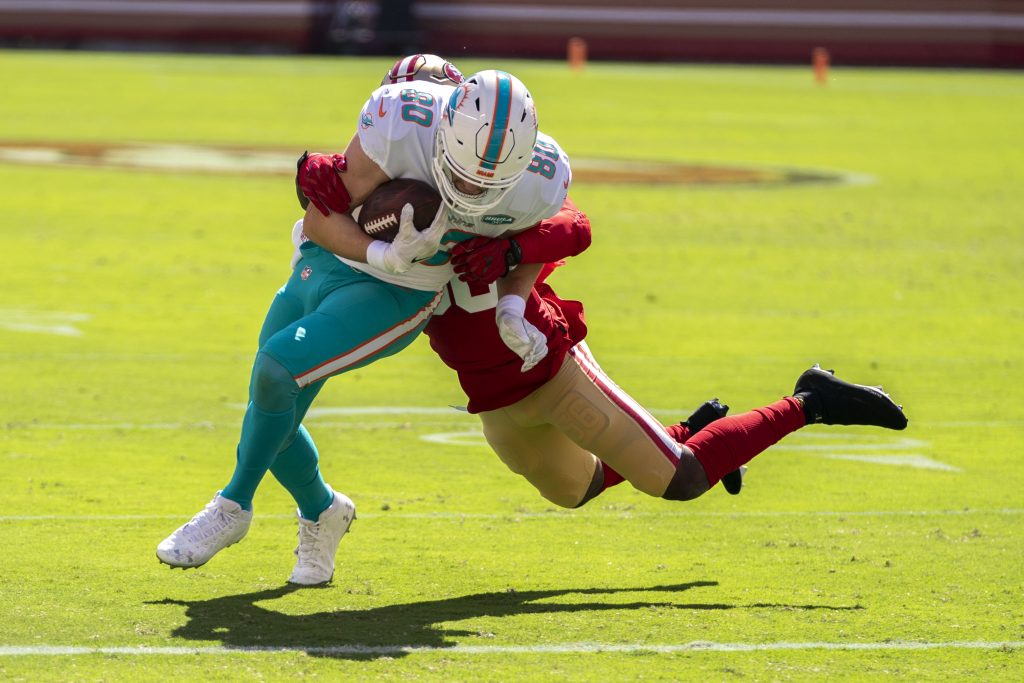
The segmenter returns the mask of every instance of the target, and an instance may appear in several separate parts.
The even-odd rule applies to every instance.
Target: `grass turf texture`
[[[260,489],[250,536],[195,572],[169,571],[152,556],[155,543],[202,506],[229,476],[255,340],[267,304],[286,276],[290,228],[297,215],[291,179],[0,164],[0,408],[0,542],[5,556],[0,618],[0,678],[23,679],[386,677],[416,680],[839,679],[875,678],[1019,680],[1024,669],[1020,646],[972,649],[943,643],[1024,641],[1021,447],[1024,273],[1024,132],[1014,118],[1024,105],[1024,80],[1019,73],[835,69],[828,87],[815,87],[808,68],[703,67],[594,64],[577,74],[556,63],[506,62],[532,88],[543,125],[574,157],[782,166],[849,171],[874,178],[868,185],[761,188],[576,184],[571,195],[594,221],[595,245],[551,279],[562,294],[587,301],[591,348],[617,382],[666,421],[679,420],[702,400],[718,395],[738,413],[787,394],[800,371],[816,360],[853,380],[885,384],[912,418],[906,433],[812,427],[755,460],[741,497],[714,490],[696,502],[673,505],[618,486],[575,513],[554,510],[488,452],[468,415],[413,411],[463,403],[457,383],[421,340],[401,355],[329,382],[315,408],[409,407],[395,414],[316,413],[309,419],[327,480],[356,499],[360,517],[343,543],[333,587],[299,592],[281,588],[291,566],[294,528],[288,496],[271,480]],[[7,141],[181,142],[339,150],[354,130],[358,107],[389,61],[0,52],[5,84],[0,126]],[[41,647],[292,647],[260,653],[20,655],[8,648]],[[695,640],[726,645],[938,643],[934,649],[702,651],[675,649]],[[28,331],[26,323],[74,324],[79,337]],[[595,642],[627,651],[588,652]],[[466,73],[492,64],[463,62]],[[449,432],[462,440],[425,440]]]

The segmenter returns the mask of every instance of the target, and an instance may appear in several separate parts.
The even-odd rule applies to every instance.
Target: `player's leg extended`
[[[694,464],[683,458],[684,451],[659,422],[607,377],[590,355],[585,345],[579,344],[569,353],[557,375],[527,398],[536,416],[549,422],[581,448],[592,453],[624,477],[637,489],[654,496],[661,496],[682,462],[687,469]]]
[[[240,540],[246,533],[252,520],[251,501],[245,506],[218,493],[203,510],[161,542],[157,549],[157,556],[164,563],[178,567],[196,567],[205,563],[218,551]],[[305,310],[305,305],[301,297],[290,291],[287,285],[277,292],[265,318],[259,340],[261,346],[275,332],[302,316]],[[252,394],[250,385],[250,403]]]
[[[528,397],[521,402],[509,407],[480,413],[484,435],[494,451],[512,472],[522,475],[548,500],[562,507],[570,508],[579,506],[601,491],[603,476],[601,464],[593,454],[575,444],[556,428],[531,416],[535,414],[531,408],[522,409],[521,404],[530,401]]]
[[[711,485],[789,434],[810,423],[850,425],[868,425],[900,430],[907,426],[907,420],[901,408],[880,388],[845,382],[816,365],[799,376],[793,395],[749,412],[716,420],[686,441],[686,446],[700,462]],[[686,490],[686,482],[680,477],[671,483],[666,496]]]

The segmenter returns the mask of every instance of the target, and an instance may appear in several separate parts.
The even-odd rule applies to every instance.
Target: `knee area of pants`
[[[539,491],[543,497],[550,502],[560,507],[568,509],[576,508],[579,504],[583,494],[578,492],[574,493],[567,493],[563,491],[543,491]]]
[[[629,481],[633,488],[647,495],[654,497],[662,497],[662,494],[665,490],[665,486],[664,479],[660,481]]]
[[[680,462],[674,476],[661,494],[656,494],[667,500],[682,501],[692,500],[699,497],[708,490],[708,481],[703,468],[694,457],[684,458]]]
[[[660,497],[667,500],[680,501],[687,501],[695,499],[702,495],[707,490],[702,488],[693,482],[678,482],[674,480]]]
[[[288,370],[278,362],[267,354],[260,352],[255,360],[252,377],[252,400],[260,409],[272,412],[280,412],[288,409],[292,404],[299,390],[298,385]]]

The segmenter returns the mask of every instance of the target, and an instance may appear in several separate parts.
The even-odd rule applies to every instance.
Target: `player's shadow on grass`
[[[670,600],[662,601],[570,600],[552,603],[547,600],[569,596],[613,596],[632,593],[681,593],[692,589],[719,586],[717,581],[696,581],[688,583],[650,587],[569,589],[493,592],[370,608],[294,615],[282,613],[256,604],[285,596],[301,588],[289,585],[257,592],[193,601],[166,599],[146,604],[185,605],[188,622],[174,630],[173,636],[199,641],[219,641],[228,648],[287,649],[305,651],[312,655],[358,659],[401,656],[417,648],[443,648],[457,645],[448,638],[463,636],[488,636],[477,631],[453,629],[441,624],[483,617],[506,617],[519,615],[613,611],[659,608],[694,610],[722,610],[761,608],[791,610],[861,610],[862,606],[792,605],[759,603],[744,605],[713,603],[683,603]]]

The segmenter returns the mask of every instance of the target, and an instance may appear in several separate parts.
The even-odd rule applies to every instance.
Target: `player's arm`
[[[525,317],[525,306],[535,282],[544,264],[522,264],[500,279],[497,286],[499,298],[495,311],[497,328],[504,344],[524,361],[520,370],[526,373],[548,354],[547,337]]]
[[[559,212],[526,230],[501,239],[475,238],[456,245],[452,252],[452,262],[455,271],[463,281],[475,281],[488,284],[508,274],[513,267],[520,264],[535,264],[552,263],[581,253],[590,246],[592,237],[590,222],[586,214],[580,211],[570,199],[566,198]]]
[[[298,168],[297,184],[311,201],[307,207],[303,228],[307,237],[321,247],[343,257],[363,262],[367,262],[367,251],[374,240],[362,230],[347,212],[360,205],[376,187],[388,180],[387,176],[363,151],[357,135],[350,142],[340,163],[335,155],[333,164],[322,166],[316,163],[318,155]],[[324,211],[325,205],[334,211]]]
[[[567,197],[558,213],[525,231],[511,237],[519,246],[521,253],[520,263],[550,263],[580,254],[590,246],[592,239],[591,224],[586,214],[578,209],[572,201]]]
[[[444,231],[444,214],[440,210],[431,227],[421,232],[415,229],[411,205],[402,210],[398,236],[390,243],[373,239],[365,233],[348,213],[350,209],[361,205],[372,191],[390,179],[365,152],[357,135],[350,142],[344,155],[306,157],[305,163],[300,160],[296,181],[301,193],[309,199],[303,229],[307,237],[319,246],[340,256],[356,261],[363,262],[390,273],[397,274],[408,270],[414,261],[435,253]],[[331,159],[330,165],[324,159]]]
[[[497,291],[499,299],[511,295],[521,297],[524,301],[530,297],[530,293],[542,269],[544,264],[540,263],[534,264],[522,264],[497,281]]]

